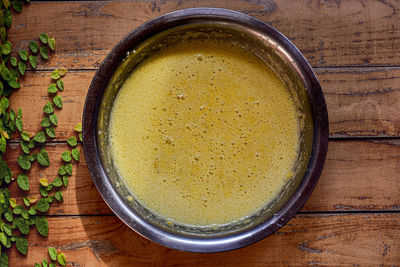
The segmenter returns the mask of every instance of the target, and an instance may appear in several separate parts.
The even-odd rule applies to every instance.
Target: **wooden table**
[[[49,168],[34,167],[30,173],[33,194],[39,193],[34,179],[56,177],[61,152],[67,148],[66,139],[73,134],[73,126],[80,121],[86,93],[97,67],[116,42],[136,27],[154,17],[178,9],[204,6],[223,7],[241,11],[267,22],[287,36],[303,53],[313,67],[321,83],[327,101],[330,123],[330,136],[329,151],[323,173],[314,192],[299,213],[275,234],[251,246],[231,252],[212,254],[198,254],[182,252],[162,247],[141,237],[126,226],[111,212],[96,190],[83,159],[75,169],[69,187],[64,192],[64,204],[53,204],[48,214],[50,228],[48,238],[42,238],[34,230],[29,236],[29,254],[24,258],[15,249],[9,250],[10,266],[30,266],[47,256],[47,246],[54,246],[64,252],[70,266],[185,266],[190,265],[213,266],[270,266],[274,265],[297,266],[313,265],[360,266],[399,266],[400,262],[400,23],[400,2],[388,0],[287,1],[281,0],[211,1],[145,1],[35,2],[24,7],[23,13],[15,16],[10,34],[15,50],[27,47],[29,41],[44,31],[56,37],[57,51],[47,63],[39,64],[39,71],[29,71],[22,83],[23,87],[11,97],[12,107],[23,107],[25,129],[31,132],[40,131],[41,108],[48,100],[46,89],[50,82],[50,71],[57,67],[65,66],[70,70],[65,79],[64,109],[58,113],[60,123],[56,129],[57,139],[45,145],[53,162]],[[8,160],[17,174],[16,158],[21,152],[16,138],[9,146]],[[14,183],[11,190],[18,192]]]

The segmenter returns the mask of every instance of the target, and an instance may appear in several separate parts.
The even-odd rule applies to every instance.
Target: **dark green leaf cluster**
[[[43,236],[48,236],[48,223],[46,217],[37,215],[37,207],[30,205],[34,203],[35,198],[25,197],[24,200],[24,206],[17,204],[16,200],[10,196],[10,191],[6,188],[0,188],[0,246],[2,252],[6,248],[10,248],[12,243],[15,242],[17,248],[20,253],[26,255],[28,251],[28,243],[25,236],[29,234],[31,227],[36,227],[38,233]],[[27,176],[22,174],[18,176],[17,183],[22,187],[29,190],[29,185],[27,182]],[[0,261],[6,261],[5,257],[1,254]]]

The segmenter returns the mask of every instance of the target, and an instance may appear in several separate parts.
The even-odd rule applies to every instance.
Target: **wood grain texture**
[[[400,211],[400,195],[397,190],[400,186],[400,141],[330,141],[327,159],[321,178],[310,198],[301,211],[327,211],[331,212],[346,211]],[[83,154],[79,164],[74,164],[74,171],[67,189],[64,189],[64,204],[54,204],[51,208],[49,214],[58,215],[85,215],[112,214],[95,187],[84,160]],[[61,164],[60,154],[69,147],[65,144],[51,144],[45,147],[52,161],[50,168],[43,168],[35,164],[28,174],[31,182],[31,189],[29,194],[38,195],[38,182],[40,178],[44,177],[52,181],[57,175],[58,168]],[[16,158],[22,151],[15,143],[8,149],[7,158],[16,177],[21,171],[16,164]],[[15,183],[10,187],[14,196],[18,196],[19,202],[25,194],[20,191]]]
[[[46,247],[51,246],[56,247],[66,255],[70,266],[225,266],[363,266],[396,266],[400,261],[400,214],[328,214],[326,215],[296,215],[289,223],[276,233],[257,243],[245,248],[229,252],[209,254],[191,253],[183,252],[162,247],[141,237],[131,230],[114,216],[72,217],[49,218],[50,229],[48,238],[41,238],[34,230],[30,235],[28,240],[30,245],[28,257],[22,257],[14,249],[10,251],[11,266],[31,266],[43,258],[48,258]]]
[[[318,77],[324,92],[327,104],[330,124],[330,137],[381,136],[400,136],[400,68],[324,68],[316,69]],[[24,129],[30,132],[36,132],[41,130],[40,123],[43,116],[42,107],[47,101],[51,101],[51,97],[47,93],[47,88],[50,83],[50,72],[28,72],[22,82],[22,88],[14,93],[11,98],[11,106],[15,111],[19,107],[23,108]],[[73,132],[74,125],[81,121],[86,94],[95,72],[91,71],[71,71],[63,78],[65,85],[65,91],[61,93],[64,103],[64,108],[56,112],[60,123],[56,129],[57,140],[66,140]]]
[[[322,69],[316,69],[317,76],[322,86],[327,104],[330,123],[330,137],[366,136],[400,136],[400,68],[324,68]]]
[[[287,36],[301,50],[312,65],[322,67],[360,65],[364,66],[379,65],[399,65],[398,57],[392,56],[400,53],[400,22],[398,14],[400,7],[400,2],[392,0],[378,1],[371,0],[307,1],[265,0],[261,1],[249,0],[220,1],[214,0],[201,1],[189,0],[162,0],[151,1],[53,2],[40,2],[25,6],[22,14],[14,16],[14,20],[10,34],[16,49],[27,47],[30,39],[37,38],[37,33],[46,32],[56,37],[58,50],[54,57],[45,65],[39,65],[40,68],[52,68],[59,65],[64,65],[70,68],[81,69],[95,69],[112,47],[129,32],[150,19],[174,10],[192,7],[222,7],[241,11],[267,22]]]

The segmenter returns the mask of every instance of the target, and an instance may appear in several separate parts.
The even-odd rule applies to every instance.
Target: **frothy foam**
[[[271,69],[257,57],[232,46],[214,41],[193,41],[165,49],[151,56],[134,71],[122,87],[113,104],[109,128],[111,153],[118,173],[125,181],[135,197],[149,209],[170,220],[185,224],[198,225],[224,224],[252,214],[272,200],[292,175],[293,164],[297,157],[299,145],[299,133],[295,105],[288,91]]]

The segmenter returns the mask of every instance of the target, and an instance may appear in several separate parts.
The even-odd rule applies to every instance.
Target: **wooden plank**
[[[83,217],[65,217],[49,218],[50,229],[48,238],[40,238],[34,230],[29,237],[29,252],[27,257],[20,256],[13,248],[9,254],[11,259],[10,266],[30,266],[44,258],[49,258],[47,254],[47,246],[55,246],[66,255],[69,265],[76,266],[207,266],[302,266],[310,265],[315,266],[339,265],[344,266],[397,266],[400,261],[400,214],[329,214],[327,215],[298,215],[279,231],[264,240],[245,248],[229,252],[206,254],[183,252],[162,247],[140,236],[131,230],[115,217],[103,217],[99,216]]]
[[[330,141],[329,145],[327,158],[321,178],[310,198],[304,206],[303,211],[313,211],[317,210],[322,211],[375,210],[400,210],[400,196],[397,189],[400,188],[400,140],[387,140],[385,141]]]
[[[330,123],[330,137],[336,137],[361,136],[400,136],[400,68],[352,68],[326,69],[316,69],[317,75],[323,89],[327,104]]]
[[[400,136],[400,68],[351,68],[327,69],[317,69],[317,74],[322,86],[326,99],[330,124],[330,137],[365,136]],[[51,101],[51,97],[47,93],[47,88],[51,81],[49,77],[50,72],[28,72],[22,83],[22,88],[14,93],[11,98],[11,107],[15,109],[22,107],[24,115],[24,129],[30,132],[36,132],[41,130],[40,123],[43,116],[42,107],[47,101]],[[74,125],[81,121],[84,103],[87,91],[94,75],[94,71],[70,71],[64,79],[65,91],[60,93],[63,97],[64,107],[62,111],[56,111],[60,123],[56,129],[57,140],[66,140],[73,132]]]
[[[400,186],[400,142],[396,140],[379,142],[373,141],[330,141],[326,163],[321,177],[317,186],[301,211],[379,211],[383,210],[390,211],[400,211],[400,195],[397,190]],[[95,188],[85,163],[83,154],[81,162],[74,166],[74,173],[70,180],[69,187],[64,190],[64,204],[53,204],[50,210],[50,214],[57,215],[61,214],[76,215],[112,214]],[[61,164],[60,154],[69,147],[65,144],[52,144],[46,146],[52,165],[48,168],[42,168],[34,164],[31,170],[28,174],[31,181],[31,187],[30,194],[38,195],[39,178],[45,177],[52,181],[57,175],[58,168]],[[6,158],[14,172],[15,178],[21,171],[16,164],[16,157],[22,152],[15,144],[9,148]],[[18,202],[23,195],[15,183],[10,186],[13,195],[18,196]]]
[[[367,66],[376,65],[399,65],[398,59],[392,55],[400,54],[400,22],[397,15],[400,5],[398,1],[349,0],[335,1],[286,1],[282,0],[268,1],[241,0],[229,1],[209,0],[205,1],[185,0],[171,0],[167,1],[129,1],[81,2],[36,2],[24,7],[24,13],[15,15],[11,31],[12,41],[17,49],[28,47],[28,42],[42,32],[46,32],[56,37],[58,50],[55,56],[45,65],[40,64],[39,68],[53,68],[60,65],[64,65],[70,68],[85,69],[97,68],[104,57],[115,44],[129,32],[148,20],[165,13],[179,9],[204,6],[215,7],[222,7],[241,11],[256,17],[270,24],[288,37],[305,55],[312,65],[321,67],[359,65]]]

